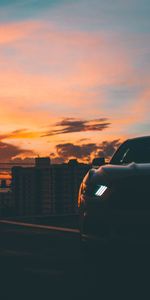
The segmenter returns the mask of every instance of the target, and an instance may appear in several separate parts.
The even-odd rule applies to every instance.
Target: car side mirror
[[[106,164],[105,158],[103,157],[99,157],[101,158],[94,158],[92,162],[92,167],[95,168],[96,167],[97,168],[98,167]]]

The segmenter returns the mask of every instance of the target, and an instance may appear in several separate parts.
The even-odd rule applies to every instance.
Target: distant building
[[[37,178],[35,168],[31,167],[26,168],[17,166],[12,168],[12,189],[13,197],[15,204],[15,210],[17,214],[21,216],[26,215],[30,215],[37,214],[40,210],[40,206],[39,199],[37,191]]]
[[[36,182],[36,192],[37,196],[36,196],[40,204],[40,211],[38,211],[42,214],[52,214],[53,212],[52,198],[51,193],[52,195],[51,189],[51,185],[52,171],[50,159],[49,157],[44,157],[40,158],[36,158],[35,160],[35,164]]]
[[[3,217],[13,215],[14,211],[14,204],[12,196],[12,193],[10,189],[5,187],[6,188],[2,188],[1,186],[0,191],[0,217]]]
[[[53,212],[57,214],[62,213],[77,213],[78,208],[77,207],[77,200],[80,183],[87,172],[89,168],[89,166],[85,164],[81,164],[79,163],[75,160],[71,160],[66,164],[62,164],[52,165],[52,172],[51,189],[52,193],[51,197],[53,200]]]
[[[6,179],[1,179],[1,183],[0,187],[3,188],[7,188],[7,184]]]
[[[51,163],[50,158],[48,157],[38,157],[36,158],[35,159],[35,164],[36,168],[41,168],[39,169],[44,168],[49,168]]]
[[[51,164],[49,158],[36,158],[35,163],[35,167],[30,168],[18,167],[12,167],[12,188],[14,203],[15,201],[16,213],[19,215],[26,215],[49,214],[58,214],[73,213],[77,213],[77,198],[79,187],[84,175],[85,175],[89,168],[89,165],[79,163],[75,160],[71,160],[66,164]]]

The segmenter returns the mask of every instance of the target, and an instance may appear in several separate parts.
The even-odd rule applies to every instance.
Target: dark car
[[[78,201],[80,217],[80,233],[82,242],[89,241],[98,241],[104,244],[109,242],[120,241],[132,243],[137,242],[150,242],[150,136],[146,137],[141,137],[127,140],[117,150],[108,164],[103,165],[97,169],[94,168],[90,170],[84,178],[81,184],[79,194]]]

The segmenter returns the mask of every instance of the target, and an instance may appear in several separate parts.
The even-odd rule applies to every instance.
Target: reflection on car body
[[[94,240],[107,243],[113,241],[125,241],[130,243],[139,242],[150,242],[150,137],[141,137],[125,141],[118,149],[113,156],[109,164],[103,165],[97,169],[91,169],[84,178],[79,191],[78,201],[80,216],[80,225],[81,241],[89,241]]]

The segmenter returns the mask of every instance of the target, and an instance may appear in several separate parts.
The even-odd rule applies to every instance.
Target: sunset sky
[[[96,155],[110,156],[119,143],[127,138],[150,134],[150,0],[144,0],[48,0],[0,0],[0,118],[1,122],[0,135],[0,161],[6,161],[32,158],[38,155],[43,156],[50,155],[54,162],[66,161],[70,158],[76,157],[81,161],[89,161]]]

